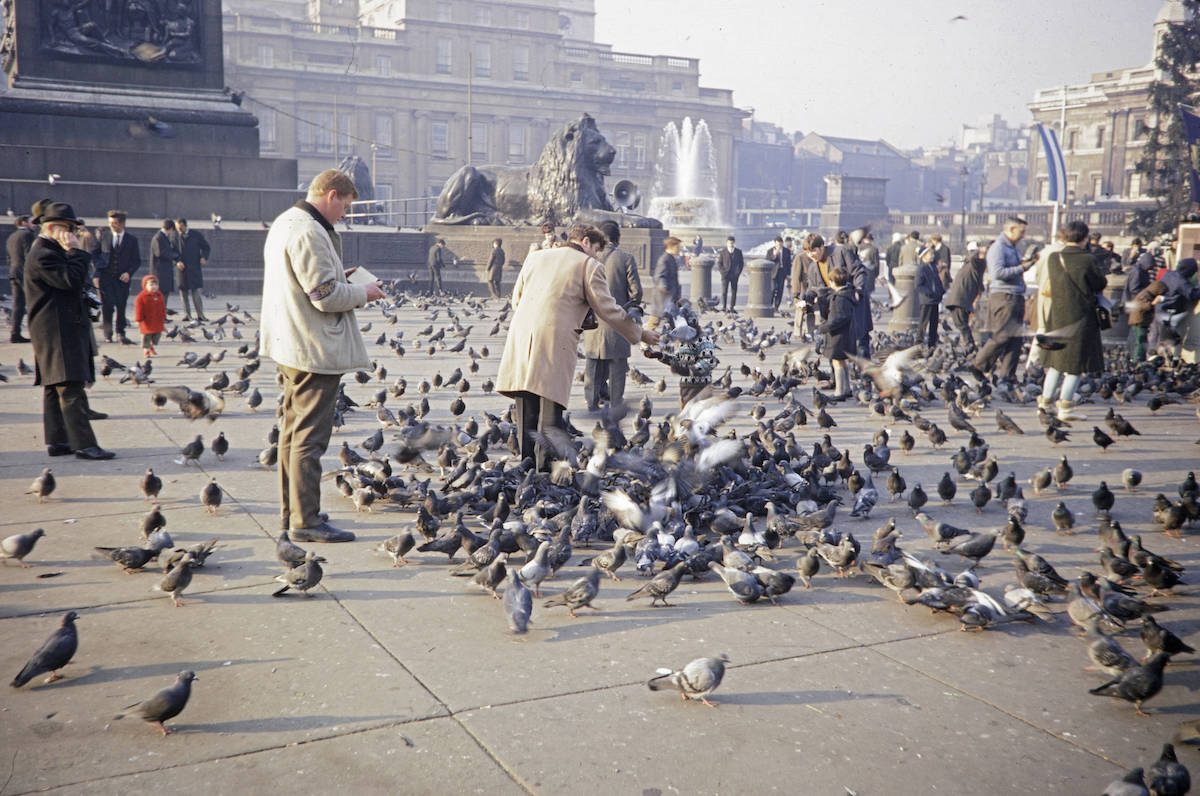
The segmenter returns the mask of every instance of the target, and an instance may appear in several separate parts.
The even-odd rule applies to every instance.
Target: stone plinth
[[[699,256],[693,256],[690,261],[691,278],[690,297],[693,304],[698,306],[701,299],[706,300],[713,298],[712,273],[716,261],[716,257],[708,252]]]
[[[903,297],[899,305],[893,308],[887,328],[889,332],[911,332],[917,328],[920,316],[920,311],[915,292],[915,281],[917,270],[913,265],[906,265],[897,268],[894,272],[896,289]]]
[[[775,313],[772,301],[772,282],[776,264],[770,260],[763,258],[757,258],[747,262],[743,275],[748,281],[748,299],[743,308],[743,313],[750,317],[773,317]]]

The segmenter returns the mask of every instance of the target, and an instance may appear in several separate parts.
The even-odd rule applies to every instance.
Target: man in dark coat
[[[885,263],[887,271],[887,278],[890,283],[895,284],[895,270],[900,266],[900,253],[904,243],[904,237],[902,233],[893,233],[892,241],[887,250],[885,256]]]
[[[501,298],[501,287],[503,268],[506,261],[506,256],[501,238],[495,238],[493,242],[493,247],[488,264],[489,290],[493,298]]]
[[[429,289],[431,294],[435,292],[439,293],[443,291],[442,271],[448,258],[446,251],[446,240],[438,238],[428,254],[427,263],[429,274]]]
[[[180,261],[180,254],[176,245],[176,225],[172,219],[163,219],[160,230],[155,233],[151,241],[150,252],[150,273],[157,278],[160,291],[163,295],[164,307],[169,302],[169,298],[175,287],[176,264]]]
[[[924,339],[927,347],[932,350],[938,343],[938,326],[939,306],[945,292],[942,283],[940,275],[935,269],[936,254],[933,249],[926,249],[922,255],[914,287],[917,296],[920,316],[917,332],[918,340]]]
[[[658,259],[652,272],[654,291],[652,309],[653,314],[660,317],[668,310],[674,308],[681,296],[681,288],[678,275],[678,259],[681,249],[681,239],[671,236],[664,241],[664,252]]]
[[[736,239],[732,236],[728,236],[725,247],[718,254],[717,269],[722,279],[722,311],[735,311],[738,287],[738,281],[744,268],[744,256],[742,250],[735,245]]]
[[[775,265],[773,276],[771,301],[775,311],[778,312],[787,285],[791,274],[792,262],[792,251],[786,246],[782,237],[777,236],[774,241],[774,245],[767,255],[767,259],[771,260]]]
[[[974,352],[976,345],[970,326],[970,321],[976,301],[983,287],[983,277],[986,266],[986,259],[982,254],[977,243],[973,241],[967,245],[967,258],[956,275],[952,279],[951,285],[944,298],[944,303],[950,315],[952,323],[959,332],[968,352]]]
[[[16,220],[16,229],[7,237],[6,246],[10,284],[12,289],[13,303],[10,343],[29,343],[29,339],[22,335],[21,330],[26,311],[26,304],[23,281],[24,261],[37,235],[29,216],[21,215]]]
[[[944,288],[948,288],[951,283],[951,278],[950,274],[952,261],[951,252],[939,233],[935,233],[930,236],[930,246],[934,252],[934,258],[933,265],[939,277],[942,281]]]
[[[1124,306],[1128,307],[1140,293],[1154,281],[1155,260],[1152,253],[1139,247],[1130,247],[1138,249],[1139,253],[1127,268],[1126,280],[1122,297]],[[1145,361],[1148,335],[1148,329],[1140,324],[1130,322],[1127,343],[1127,351],[1132,363]]]
[[[203,268],[207,265],[211,250],[211,246],[200,231],[190,230],[186,219],[180,218],[175,220],[176,228],[176,244],[183,268],[179,270],[178,287],[184,306],[186,320],[190,320],[192,316],[191,304],[194,304],[197,320],[208,321],[204,315],[202,300],[203,278]]]
[[[1035,265],[1035,259],[1022,257],[1016,245],[1024,238],[1027,222],[1018,216],[1006,219],[1002,233],[989,248],[986,258],[989,282],[988,297],[989,329],[991,336],[976,354],[971,366],[973,375],[982,382],[987,378],[986,372],[995,367],[1000,377],[1010,382],[1014,380],[1024,340],[1025,272]]]
[[[586,359],[584,391],[588,409],[595,412],[602,400],[607,400],[612,408],[619,409],[622,405],[631,348],[630,343],[609,324],[599,320],[599,328],[584,332],[582,336],[582,349]],[[620,248],[620,228],[614,221],[603,221],[599,228],[608,240],[609,246],[598,258],[603,262],[606,282],[616,304],[626,308],[642,301],[643,292],[636,260],[631,253]]]
[[[857,357],[870,358],[870,333],[874,327],[870,309],[870,298],[873,284],[870,280],[870,272],[859,258],[856,247],[851,244],[834,244],[829,250],[829,261],[832,268],[843,267],[849,275],[848,284],[854,292],[855,307],[854,312],[855,323],[853,335]]]
[[[854,292],[849,283],[849,275],[843,266],[830,269],[828,276],[831,292],[829,302],[829,313],[819,328],[827,337],[824,348],[831,361],[831,367],[834,377],[834,398],[840,400],[851,396],[846,360],[855,350]]]
[[[116,315],[115,331],[122,344],[132,345],[133,341],[126,336],[126,310],[130,287],[130,279],[139,269],[141,264],[140,249],[137,238],[126,230],[126,212],[112,209],[108,214],[110,232],[101,239],[99,259],[97,263],[96,281],[102,295],[102,314],[105,342],[113,342],[114,327],[113,322],[114,310]]]
[[[74,452],[78,458],[89,460],[112,459],[114,454],[99,447],[89,421],[85,385],[94,380],[91,326],[85,290],[88,276],[89,258],[75,233],[78,220],[71,206],[63,203],[50,203],[41,215],[39,235],[33,244],[24,264],[24,286],[29,312],[29,326],[35,361],[35,384],[43,386],[43,413],[44,437],[49,456],[62,456]]]

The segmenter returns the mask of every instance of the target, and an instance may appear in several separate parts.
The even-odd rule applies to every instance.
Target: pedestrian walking
[[[177,234],[175,221],[169,218],[162,221],[160,230],[156,232],[151,241],[149,273],[157,278],[158,287],[165,307],[171,293],[175,288],[175,276],[180,258],[180,253],[177,247]],[[143,291],[146,282],[143,277]]]
[[[160,288],[158,278],[152,274],[148,274],[142,278],[142,288],[134,301],[134,321],[138,324],[142,337],[143,357],[148,358],[157,355],[156,347],[165,328],[166,312],[166,295]]]
[[[502,238],[495,238],[492,242],[492,248],[487,267],[489,292],[493,298],[501,299],[501,286],[503,271],[506,259]]]
[[[729,236],[726,240],[726,246],[718,253],[717,270],[720,275],[722,284],[721,298],[723,311],[735,312],[738,289],[738,281],[744,269],[744,256],[742,250],[736,246],[736,240],[734,236]]]
[[[114,209],[107,213],[109,230],[100,240],[100,255],[96,265],[98,286],[102,300],[102,323],[105,342],[113,343],[114,333],[121,343],[127,345],[133,344],[126,334],[127,324],[126,314],[131,279],[141,267],[140,245],[136,236],[126,230],[127,213]]]
[[[940,276],[936,270],[936,252],[931,248],[927,248],[921,255],[915,286],[920,314],[918,329],[918,340],[923,339],[928,349],[932,350],[938,344],[938,323],[940,303],[945,293]]]
[[[584,332],[582,336],[582,349],[586,358],[584,392],[588,410],[595,411],[605,400],[619,415],[624,403],[624,392],[631,349],[630,343],[614,326],[601,319],[598,328]],[[626,309],[642,301],[642,288],[636,258],[629,252],[620,247],[620,228],[615,222],[605,221],[599,227],[608,242],[600,257],[608,290],[616,304]]]
[[[180,260],[177,264],[178,288],[183,303],[185,314],[185,320],[191,320],[193,305],[196,319],[202,321],[208,321],[204,314],[202,296],[204,284],[204,269],[208,264],[211,252],[211,245],[200,231],[190,229],[187,219],[178,217],[175,221],[176,227],[177,247],[180,253]]]
[[[31,341],[21,333],[26,313],[26,301],[23,280],[25,259],[38,233],[29,216],[23,215],[17,217],[14,230],[6,239],[6,250],[9,274],[9,280],[13,301],[10,335],[10,343],[27,343]]]
[[[1002,233],[988,249],[987,257],[989,330],[991,336],[978,352],[971,365],[973,374],[981,380],[986,379],[986,372],[995,368],[1000,377],[1009,381],[1014,379],[1023,344],[1025,288],[1024,273],[1035,264],[1032,259],[1023,259],[1016,246],[1025,236],[1027,221],[1018,217],[1011,217],[1006,220]]]
[[[950,316],[951,323],[958,332],[968,353],[975,353],[976,345],[971,328],[971,321],[977,299],[983,288],[983,278],[986,267],[986,259],[977,242],[972,241],[967,244],[967,254],[966,259],[952,280],[951,285],[944,298],[944,304]]]
[[[429,274],[429,290],[431,294],[443,292],[443,285],[442,272],[449,259],[446,249],[446,241],[442,238],[438,238],[429,252],[427,262]]]

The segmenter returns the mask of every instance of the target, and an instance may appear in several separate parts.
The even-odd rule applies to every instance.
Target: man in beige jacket
[[[515,400],[515,418],[520,430],[520,450],[522,458],[534,458],[537,469],[547,470],[546,452],[534,444],[531,433],[561,425],[562,413],[568,403],[576,365],[581,326],[588,309],[631,344],[641,342],[654,346],[660,338],[655,331],[644,329],[617,304],[608,288],[604,267],[595,257],[608,241],[595,227],[576,224],[569,229],[567,246],[531,252],[524,262],[512,293],[513,313],[498,372],[497,391]]]
[[[332,527],[320,509],[321,458],[330,441],[336,395],[343,373],[370,365],[353,310],[385,296],[379,284],[350,285],[342,264],[340,237],[333,225],[344,216],[357,194],[353,181],[344,173],[331,169],[318,174],[310,184],[306,198],[280,215],[271,226],[264,248],[265,271],[261,321],[261,353],[276,362],[284,384],[278,451],[282,526],[296,542],[330,542],[353,541],[353,533]]]

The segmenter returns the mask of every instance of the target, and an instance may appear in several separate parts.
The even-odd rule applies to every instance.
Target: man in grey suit
[[[742,250],[735,245],[736,241],[733,236],[729,236],[726,241],[726,246],[720,252],[718,256],[717,268],[722,280],[722,303],[721,310],[735,312],[738,288],[738,281],[744,268],[744,256]]]
[[[602,401],[607,400],[612,408],[620,408],[623,404],[623,397],[631,348],[629,342],[605,322],[599,320],[599,327],[585,332],[582,336],[583,351],[586,358],[584,393],[588,409],[594,412]],[[600,224],[599,229],[609,241],[609,246],[602,256],[608,289],[618,305],[624,306],[642,301],[643,293],[636,261],[633,255],[619,247],[620,229],[616,222],[606,221]]]

